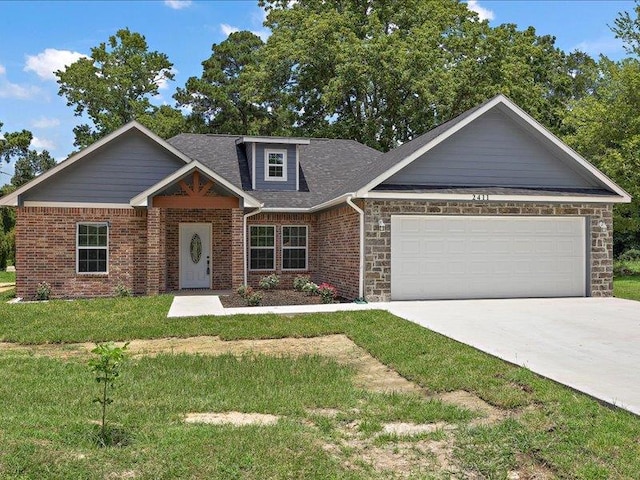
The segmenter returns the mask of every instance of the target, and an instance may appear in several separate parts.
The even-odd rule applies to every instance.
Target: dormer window
[[[287,181],[287,150],[265,149],[265,181]]]

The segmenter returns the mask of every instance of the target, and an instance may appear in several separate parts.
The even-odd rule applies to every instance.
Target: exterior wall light
[[[386,226],[383,220],[381,219],[379,219],[378,224],[380,231],[383,232],[386,230]]]

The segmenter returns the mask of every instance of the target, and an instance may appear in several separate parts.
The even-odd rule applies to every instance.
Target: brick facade
[[[17,296],[27,299],[35,298],[38,284],[47,281],[51,286],[51,296],[54,298],[112,296],[117,285],[121,284],[136,294],[146,294],[147,276],[147,214],[146,210],[118,209],[21,207],[17,209],[16,236]],[[76,274],[76,223],[81,222],[109,222],[109,274]]]
[[[360,220],[359,215],[350,205],[345,205],[318,213],[318,271],[316,276],[317,282],[328,282],[336,286],[341,296],[351,299],[359,296],[359,262]]]
[[[34,299],[38,284],[45,281],[51,284],[53,298],[112,296],[117,285],[121,284],[136,294],[155,294],[179,289],[179,224],[185,222],[210,223],[212,227],[211,288],[221,290],[232,289],[243,283],[243,209],[170,209],[152,207],[145,209],[106,209],[86,208],[22,207],[17,209],[16,243],[17,283],[17,296],[27,299]],[[360,203],[365,212],[365,277],[364,294],[368,301],[386,301],[390,299],[390,227],[383,232],[378,226],[379,219],[390,225],[392,214],[441,215],[545,215],[582,216],[590,219],[589,283],[591,296],[610,296],[612,292],[612,205],[574,204],[489,203],[367,200]],[[275,271],[248,271],[248,283],[255,286],[263,276],[273,273],[280,275],[281,288],[291,288],[293,279],[300,274],[309,275],[315,283],[330,282],[336,286],[341,296],[352,299],[358,296],[359,268],[359,215],[352,207],[344,204],[315,214],[290,213],[262,213],[248,218],[247,225],[272,225],[276,227],[275,252]],[[76,226],[77,222],[109,222],[109,274],[76,274]],[[308,227],[308,268],[304,271],[282,271],[282,225],[304,225]]]
[[[279,288],[286,289],[292,288],[293,280],[297,275],[309,275],[313,281],[318,281],[318,231],[317,216],[313,214],[289,213],[261,213],[247,219],[247,261],[249,266],[250,258],[250,226],[255,225],[275,226],[275,270],[259,270],[253,271],[248,268],[248,284],[257,288],[260,278],[275,272],[280,278]],[[282,226],[307,226],[308,243],[307,248],[307,270],[282,271]]]
[[[391,257],[391,233],[389,228],[392,214],[441,215],[545,215],[582,216],[590,219],[590,230],[586,235],[591,238],[591,249],[587,254],[590,260],[590,296],[612,296],[613,284],[613,235],[612,204],[558,204],[443,202],[384,200],[366,200],[365,205],[365,295],[368,301],[390,301],[391,275],[390,269]],[[379,220],[383,220],[387,227],[383,232],[378,226]],[[602,221],[607,229],[600,227]]]

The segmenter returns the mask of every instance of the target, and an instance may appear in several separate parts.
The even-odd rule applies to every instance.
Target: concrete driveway
[[[604,401],[640,415],[640,302],[613,298],[563,298],[554,299],[465,300],[451,301],[391,302],[387,308],[391,313],[515,364],[523,366],[537,373]]]

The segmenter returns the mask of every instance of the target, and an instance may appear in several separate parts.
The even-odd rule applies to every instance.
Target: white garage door
[[[535,297],[586,296],[585,219],[580,217],[539,217],[423,216],[410,216],[398,215],[391,218],[391,296],[392,300]]]

